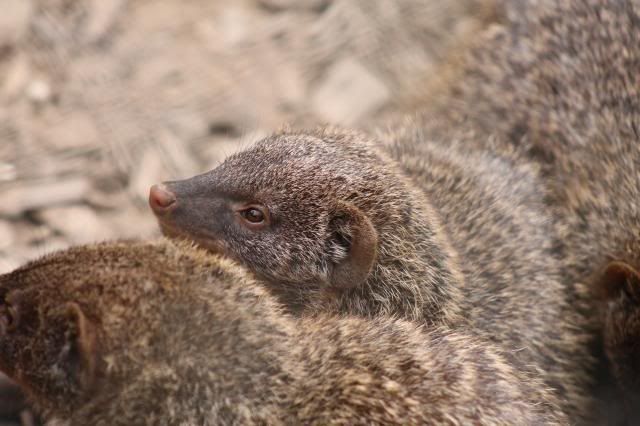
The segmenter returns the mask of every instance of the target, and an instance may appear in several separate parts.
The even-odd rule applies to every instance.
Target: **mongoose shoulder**
[[[386,313],[430,324],[464,327],[489,338],[507,350],[514,365],[540,374],[565,403],[567,412],[585,411],[581,392],[584,367],[588,362],[581,318],[571,305],[571,293],[561,285],[552,240],[552,222],[544,204],[545,190],[538,182],[536,168],[516,163],[507,151],[497,153],[469,145],[462,133],[445,145],[429,139],[413,121],[409,120],[378,139],[359,132],[330,129],[276,134],[231,157],[213,171],[182,181],[168,182],[151,190],[150,202],[166,235],[188,238],[213,251],[222,252],[248,266],[294,311],[338,311],[370,317]]]
[[[554,406],[554,397],[535,379],[511,368],[497,348],[474,337],[438,328],[427,329],[401,320],[379,318],[368,321],[356,317],[323,315],[301,319],[291,318],[247,271],[227,259],[192,248],[161,241],[153,243],[121,242],[78,247],[50,255],[0,277],[0,368],[18,382],[47,417],[78,425],[345,424],[563,424],[566,420]]]

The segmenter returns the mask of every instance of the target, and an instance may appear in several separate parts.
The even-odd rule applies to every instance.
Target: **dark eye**
[[[248,221],[252,223],[260,223],[264,221],[265,217],[264,213],[260,210],[257,208],[252,207],[241,211],[240,214]]]
[[[236,218],[239,224],[253,231],[257,231],[262,230],[270,226],[271,220],[270,213],[267,207],[261,204],[242,204],[244,205],[234,206]]]

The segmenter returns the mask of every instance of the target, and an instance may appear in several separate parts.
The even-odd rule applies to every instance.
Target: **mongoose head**
[[[31,264],[12,273],[0,276],[0,367],[4,373],[15,380],[26,392],[37,400],[52,400],[54,406],[64,401],[74,403],[79,400],[93,388],[97,381],[100,367],[96,356],[98,341],[95,312],[89,312],[79,303],[82,277],[87,271],[82,265],[69,269],[53,257]],[[75,286],[73,293],[64,291]]]
[[[252,377],[257,376],[256,370],[267,371],[269,360],[262,360],[251,334],[267,335],[277,308],[270,305],[264,291],[243,281],[245,273],[230,261],[185,246],[181,249],[170,243],[127,243],[123,242],[77,247],[47,256],[0,277],[0,369],[20,385],[34,405],[48,418],[71,419],[71,424],[172,424],[191,418],[198,424],[213,413],[211,406],[225,407],[226,402],[240,405],[237,398],[252,398]],[[251,354],[251,359],[244,363],[241,353]],[[206,363],[197,357],[206,352]],[[278,347],[267,338],[267,344]]]
[[[373,145],[369,137],[359,133],[324,130],[308,133],[283,133],[266,138],[247,150],[233,155],[212,171],[185,180],[168,182],[151,187],[150,204],[165,235],[188,238],[211,250],[221,252],[247,265],[260,276],[271,281],[313,284],[335,289],[353,288],[362,284],[370,274],[380,252],[380,236],[399,228],[409,220],[411,208],[401,176]]]

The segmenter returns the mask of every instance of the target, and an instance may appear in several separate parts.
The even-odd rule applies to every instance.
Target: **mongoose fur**
[[[514,151],[526,151],[527,160],[536,159],[547,179],[549,203],[555,210],[556,225],[564,272],[577,282],[605,270],[606,265],[613,260],[626,262],[635,267],[640,266],[640,215],[635,201],[640,193],[639,167],[640,163],[640,40],[640,3],[633,0],[598,0],[564,1],[542,0],[528,7],[503,26],[493,26],[468,52],[444,67],[426,98],[435,101],[419,114],[418,122],[433,137],[449,134],[451,128],[462,129],[474,135],[476,144],[490,139],[514,147]]]
[[[595,335],[603,327],[606,348],[614,370],[639,419],[638,401],[640,329],[638,323],[637,272],[640,268],[640,178],[640,10],[640,2],[632,0],[600,0],[560,1],[544,0],[530,5],[520,2],[525,9],[511,15],[503,26],[495,26],[472,44],[468,52],[451,60],[418,98],[423,110],[416,119],[431,137],[445,139],[452,128],[473,134],[478,144],[492,137],[500,148],[520,151],[525,162],[535,161],[539,164],[549,188],[548,203],[554,210],[556,242],[556,251],[562,259],[563,273],[568,288],[575,287],[575,303],[591,320],[589,326]]]
[[[562,286],[552,243],[552,222],[543,202],[545,194],[535,168],[515,163],[506,150],[498,154],[466,144],[463,134],[446,146],[432,141],[409,121],[406,127],[397,128],[383,141],[396,141],[391,148],[363,133],[331,129],[279,133],[232,157],[210,172],[182,181],[168,182],[152,191],[150,200],[165,234],[194,240],[204,247],[231,256],[257,273],[293,312],[341,312],[365,316],[394,315],[432,325],[445,325],[478,333],[508,351],[509,361],[518,368],[540,375],[556,393],[565,411],[571,415],[587,411],[583,393],[587,356],[585,321],[571,304],[571,292]],[[265,219],[256,225],[250,215]]]
[[[567,421],[554,407],[554,398],[537,380],[510,367],[497,348],[475,337],[438,328],[429,329],[397,319],[364,320],[356,317],[323,315],[298,319],[288,316],[249,272],[229,260],[191,247],[161,241],[152,243],[120,242],[78,247],[47,256],[0,277],[0,368],[19,383],[48,419],[72,425],[371,424],[563,424]]]
[[[553,211],[553,226],[549,226],[549,265],[539,265],[557,277],[557,267],[551,257],[560,257],[563,296],[561,304],[574,307],[565,323],[567,328],[583,328],[584,332],[555,332],[544,339],[565,335],[568,340],[579,335],[572,347],[585,359],[584,340],[595,336],[613,304],[604,308],[604,315],[594,314],[594,284],[603,277],[620,276],[606,273],[609,262],[623,262],[635,270],[639,269],[640,246],[639,215],[636,201],[640,194],[638,149],[640,106],[640,4],[635,0],[591,0],[571,1],[542,0],[534,3],[517,2],[523,9],[516,13],[506,13],[509,19],[478,36],[467,51],[444,66],[433,83],[426,86],[430,105],[411,119],[404,119],[394,125],[386,138],[402,143],[408,133],[413,140],[450,141],[458,139],[466,141],[462,146],[493,151],[497,156],[506,155],[515,166],[539,170],[546,189],[537,193]],[[470,265],[465,256],[457,253],[459,269]],[[450,244],[468,241],[450,236]],[[515,239],[526,252],[528,243]],[[451,205],[451,210],[462,209],[460,203]],[[507,198],[505,202],[516,206],[522,205]],[[483,247],[497,247],[502,243],[497,242]],[[610,285],[619,288],[615,278]],[[449,306],[464,306],[456,301]],[[514,325],[511,331],[523,329]],[[465,276],[464,285],[471,285]],[[451,224],[441,220],[443,227]],[[527,253],[523,259],[536,255]]]

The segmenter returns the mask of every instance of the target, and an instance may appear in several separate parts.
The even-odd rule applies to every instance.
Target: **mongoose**
[[[47,256],[0,277],[0,368],[19,382],[46,417],[71,425],[366,424],[566,424],[566,419],[554,406],[553,398],[537,380],[510,367],[497,348],[475,337],[438,328],[427,329],[405,321],[380,317],[369,321],[356,317],[323,315],[298,319],[286,314],[251,273],[229,260],[189,246],[162,242],[117,242],[78,247]]]
[[[636,279],[631,271],[640,271],[640,212],[637,201],[640,197],[640,44],[640,3],[632,0],[544,1],[520,4],[527,9],[511,14],[503,26],[495,26],[473,42],[468,52],[458,55],[439,71],[416,102],[423,109],[416,119],[430,137],[446,139],[451,128],[472,133],[479,144],[491,138],[502,148],[520,150],[524,162],[535,161],[540,165],[549,188],[548,203],[554,209],[556,250],[562,260],[564,281],[576,290],[574,304],[584,312],[595,335],[604,323],[605,342],[613,367],[627,390],[634,366],[624,363],[637,361],[633,347],[638,341],[637,327],[631,326],[637,318],[634,307],[637,299],[622,283]],[[603,287],[608,288],[606,299],[599,298]]]
[[[615,260],[626,262],[637,269],[640,261],[640,216],[635,202],[640,192],[637,167],[640,163],[640,40],[640,3],[632,0],[602,0],[560,1],[544,0],[528,6],[504,25],[494,27],[481,36],[468,52],[445,65],[435,83],[428,85],[433,90],[421,95],[422,110],[417,120],[431,137],[446,137],[452,127],[474,133],[476,144],[491,139],[514,147],[514,151],[526,151],[527,161],[536,159],[547,179],[549,204],[554,208],[558,235],[557,248],[563,255],[563,270],[574,282],[584,281],[604,271],[608,263]]]
[[[572,292],[562,286],[552,240],[552,222],[543,202],[545,194],[534,167],[516,164],[506,150],[500,153],[473,147],[462,133],[446,144],[435,143],[409,121],[386,138],[397,142],[390,148],[371,136],[357,132],[331,129],[278,133],[229,158],[214,170],[183,181],[168,182],[151,190],[150,203],[166,236],[185,237],[212,251],[224,253],[254,270],[294,313],[324,311],[357,314],[363,316],[394,315],[431,325],[445,325],[478,333],[508,351],[508,359],[516,367],[539,375],[556,393],[565,411],[575,416],[588,410],[582,392],[588,361],[584,320],[572,305]]]

